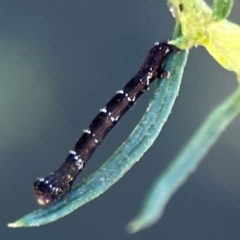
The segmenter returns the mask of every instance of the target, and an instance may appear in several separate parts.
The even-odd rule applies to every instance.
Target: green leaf
[[[218,63],[224,68],[230,71],[234,71],[238,78],[240,84],[240,26],[231,22],[227,20],[217,21],[213,18],[212,11],[203,0],[168,0],[170,8],[177,20],[181,25],[182,31],[182,36],[170,42],[181,49],[189,49],[194,46],[204,46],[207,50]],[[224,0],[220,1],[215,1],[217,5]],[[228,0],[225,2],[230,4]],[[229,10],[231,9],[229,5]]]
[[[152,225],[160,219],[169,200],[172,196],[184,183],[187,179],[194,171],[200,163],[211,147],[217,140],[221,134],[226,128],[240,112],[240,86],[235,92],[211,113],[207,118],[188,143],[164,172],[156,181],[145,202],[138,216],[128,224],[128,230],[132,233],[139,231]]]
[[[224,19],[227,18],[230,13],[231,12],[234,1],[232,0],[214,0],[213,3],[213,10],[212,14],[213,18],[215,21],[219,21]]]
[[[19,227],[40,226],[54,221],[65,216],[90,201],[102,194],[121,178],[142,156],[151,146],[157,137],[171,112],[173,105],[178,94],[182,77],[183,71],[187,58],[187,51],[180,51],[182,52],[173,54],[167,59],[165,69],[170,71],[171,75],[169,78],[157,81],[157,85],[153,99],[152,99],[146,112],[143,117],[130,136],[119,148],[107,162],[98,170],[85,181],[81,184],[75,187],[70,193],[67,200],[62,200],[51,206],[37,210],[8,225],[10,227]],[[179,32],[178,28],[175,32]]]

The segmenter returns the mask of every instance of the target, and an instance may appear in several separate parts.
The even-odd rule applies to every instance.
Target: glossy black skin
[[[122,90],[118,91],[116,95],[107,103],[106,107],[100,110],[100,112],[91,123],[88,130],[85,130],[83,134],[76,144],[74,148],[70,153],[64,163],[54,172],[44,178],[39,178],[34,184],[34,189],[35,195],[40,205],[49,205],[66,196],[71,189],[74,180],[81,171],[96,149],[107,135],[109,132],[117,123],[121,118],[132,106],[136,101],[148,88],[150,84],[157,78],[161,77],[162,73],[164,73],[163,67],[164,61],[170,53],[177,50],[177,48],[164,42],[155,44],[155,46],[150,49],[148,55],[139,71],[132,77]]]

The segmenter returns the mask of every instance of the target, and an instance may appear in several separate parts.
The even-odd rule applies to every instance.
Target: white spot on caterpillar
[[[146,85],[148,86],[150,84],[149,79],[151,78],[147,77],[147,80]]]
[[[135,102],[136,98],[135,96],[131,98],[129,97],[126,99],[130,102]]]
[[[169,48],[168,47],[165,51],[165,53],[168,53],[169,52]]]
[[[83,162],[81,158],[79,158],[77,162],[76,160],[76,164],[79,169],[82,169],[83,167]]]
[[[98,143],[98,140],[96,138],[94,139],[95,143]]]
[[[107,109],[106,108],[102,108],[101,110],[100,108],[100,112],[105,113],[107,113]]]
[[[119,116],[114,117],[116,118],[112,117],[111,116],[111,121],[114,122],[118,121],[119,117]]]
[[[83,130],[84,133],[91,134],[91,131],[87,129]]]
[[[117,90],[117,94],[124,94],[124,91],[123,90],[119,90],[118,92]]]
[[[113,114],[110,112],[108,112],[108,116],[111,116]]]
[[[149,72],[146,78],[147,80],[146,85],[148,86],[150,83],[150,81],[149,81],[153,76],[152,72]]]
[[[76,151],[72,150],[68,151],[71,153],[69,154],[76,155]]]

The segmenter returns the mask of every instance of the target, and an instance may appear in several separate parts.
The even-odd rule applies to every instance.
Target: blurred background
[[[59,167],[78,138],[98,112],[107,102],[133,75],[139,68],[154,42],[171,38],[174,25],[174,21],[164,0],[99,1],[95,0],[43,1],[13,1],[1,0],[0,5],[0,149],[0,239],[82,239],[89,240],[102,239],[107,240],[134,239],[143,240],[148,239],[221,240],[225,239],[240,240],[240,118],[235,119],[187,182],[173,197],[166,208],[163,218],[153,227],[134,235],[127,234],[124,227],[137,213],[146,194],[157,175],[162,172],[187,141],[209,113],[237,87],[235,74],[223,70],[202,47],[191,49],[180,93],[168,122],[154,145],[126,176],[103,195],[79,209],[72,214],[56,222],[38,228],[10,229],[5,225],[38,208],[32,192],[32,183],[37,177],[44,176]],[[78,180],[86,178],[104,163],[128,136],[145,111],[154,88],[154,83],[151,88],[126,115],[98,149]],[[230,19],[239,24],[240,1],[236,1]]]

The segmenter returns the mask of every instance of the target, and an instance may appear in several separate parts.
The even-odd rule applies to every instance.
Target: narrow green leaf
[[[215,21],[219,21],[227,18],[230,13],[231,12],[234,1],[232,0],[214,0],[213,3],[213,10],[212,14],[213,18]]]
[[[115,183],[137,162],[153,143],[159,134],[170,113],[176,98],[178,95],[184,67],[187,59],[187,51],[180,51],[182,52],[173,54],[167,59],[165,68],[170,71],[171,75],[169,78],[158,81],[154,96],[149,105],[143,117],[130,136],[119,148],[105,164],[85,181],[74,188],[69,195],[67,200],[62,200],[51,206],[37,210],[8,225],[10,227],[19,227],[40,226],[54,221],[65,216],[103,193]],[[180,31],[178,27],[175,31],[175,35]]]
[[[216,142],[220,135],[237,115],[240,113],[240,86],[234,93],[210,114],[188,143],[175,159],[164,172],[156,181],[145,202],[140,212],[136,218],[128,224],[128,230],[132,233],[139,231],[152,225],[160,219],[169,200],[176,191],[180,188],[190,175],[197,167],[212,145]]]

